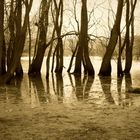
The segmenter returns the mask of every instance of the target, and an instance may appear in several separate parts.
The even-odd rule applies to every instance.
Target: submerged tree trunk
[[[59,38],[58,41],[56,48],[56,65],[55,72],[58,73],[62,73],[63,67],[63,45],[62,38]]]
[[[81,74],[82,70],[81,66],[82,68],[82,60],[83,54],[83,50],[82,46],[78,44],[80,46],[78,46],[76,55],[75,64],[74,73],[77,74]]]
[[[10,7],[10,8],[9,23],[8,24],[10,37],[8,46],[7,51],[7,70],[9,68],[12,54],[14,46],[15,46],[15,33],[14,18],[14,0],[11,0]]]
[[[15,39],[15,46],[18,46],[16,44],[18,44],[18,40],[21,33],[21,29],[22,25],[21,27],[22,23],[22,0],[17,0],[19,1],[16,1],[17,10],[16,19],[16,39],[15,37],[16,41]],[[23,71],[21,63],[21,61],[18,62],[20,63],[18,63],[15,71],[16,75],[21,76],[19,75],[23,75]]]
[[[134,40],[134,12],[137,1],[138,0],[135,0],[133,3],[133,0],[131,0],[131,5],[129,1],[130,0],[127,0],[126,3],[126,31],[124,41],[122,46],[123,47],[119,48],[118,66],[118,76],[122,76],[124,74],[122,73],[128,74],[130,71],[132,64],[132,51]],[[125,53],[126,51],[126,58],[125,69],[123,72],[121,62],[121,56],[123,51],[126,46],[126,48]],[[119,42],[119,47],[120,47],[120,43]],[[131,34],[130,36],[130,32],[131,30]],[[121,38],[120,39],[121,41]]]
[[[121,49],[121,41],[122,43],[121,38],[121,34],[119,34],[119,50],[118,54],[117,67],[117,76],[119,77],[123,77],[123,72],[121,58],[122,54]]]
[[[82,4],[81,19],[81,28],[80,39],[80,43],[81,47],[83,44],[83,59],[84,63],[85,71],[87,71],[88,75],[94,75],[94,71],[91,61],[89,57],[88,42],[88,24],[87,9],[87,0],[82,0]]]
[[[37,47],[38,45],[36,56],[35,55],[32,63],[29,67],[29,69],[28,73],[31,74],[38,74],[40,73],[43,60],[46,48],[49,47],[46,44],[46,37],[48,26],[48,16],[49,12],[50,4],[52,0],[49,0],[47,3],[47,0],[42,0],[41,5],[41,14],[38,25],[39,33],[38,42]]]
[[[8,28],[9,26],[10,36],[9,45],[7,51],[7,68],[9,69],[10,64],[13,59],[14,56],[13,56],[16,49],[17,49],[16,47],[18,43],[21,32],[22,16],[22,2],[21,0],[17,1],[16,1],[15,5],[14,2],[15,1],[11,0],[9,21]],[[20,76],[23,75],[23,71],[21,63],[20,59],[17,65],[17,67],[15,71],[16,75]]]
[[[133,8],[135,8],[135,2],[133,5],[133,0],[131,0],[131,15],[132,21],[129,20],[129,14],[127,16],[126,21],[126,25],[128,26],[126,26],[128,33],[126,37],[127,42],[126,45],[126,60],[124,73],[126,74],[130,73],[131,68],[132,64],[132,58],[133,60],[132,56],[133,58],[132,53],[134,41],[134,13]],[[129,7],[130,3],[129,5],[129,0],[127,0],[127,4],[128,12],[129,13],[129,9],[130,5]],[[131,41],[130,38],[130,28],[131,26]],[[129,24],[129,22],[131,22],[130,26]]]
[[[110,38],[109,43],[106,49],[106,52],[103,59],[99,73],[99,75],[104,76],[110,76],[111,74],[111,61],[112,55],[114,51],[115,47],[117,43],[118,37],[120,33],[120,26],[122,14],[123,8],[123,0],[118,0],[118,5],[117,9],[116,18],[113,28],[112,27]]]
[[[54,24],[56,31],[57,36],[58,40],[57,38],[56,53],[56,65],[55,72],[58,73],[62,73],[63,69],[63,43],[61,35],[62,26],[63,22],[63,0],[60,0],[58,4],[57,4],[56,0],[54,0],[54,2],[56,13],[56,19]]]
[[[38,48],[39,52],[38,50],[35,58],[29,67],[29,69],[28,73],[31,74],[40,74],[41,68],[43,61],[44,55],[46,48],[45,49],[44,45],[46,46],[46,44],[45,44],[41,46]]]
[[[5,51],[5,46],[4,31],[4,0],[0,0],[0,75],[2,75],[6,72],[5,63],[5,54],[6,56]]]
[[[53,39],[55,32],[55,28],[54,28],[52,36],[52,39],[50,43],[50,47],[46,61],[46,78],[49,78],[49,74],[50,66],[50,59],[52,51],[53,45]]]
[[[10,82],[12,77],[13,77],[17,67],[20,61],[21,56],[23,51],[25,41],[27,28],[28,23],[28,19],[32,4],[33,0],[29,0],[31,1],[27,4],[26,2],[26,9],[25,13],[26,11],[25,15],[23,25],[21,29],[20,36],[19,34],[18,40],[15,47],[17,48],[15,49],[14,50],[14,51],[12,55],[12,59],[9,67],[5,76],[5,81],[3,82],[8,83]]]
[[[89,57],[88,44],[88,24],[87,9],[87,0],[82,0],[81,18],[81,28],[79,38],[79,45],[77,49],[77,51],[75,65],[74,73],[77,74],[81,74],[81,71],[82,61],[83,63],[85,73],[88,73],[90,75],[94,75],[94,70],[91,62]]]
[[[78,44],[78,43],[77,41],[76,47],[71,57],[70,63],[67,71],[69,74],[72,67],[73,61],[73,60],[75,56],[77,50]]]

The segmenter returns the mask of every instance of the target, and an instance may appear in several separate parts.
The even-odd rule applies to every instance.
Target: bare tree
[[[55,72],[58,73],[62,73],[63,67],[63,43],[61,35],[62,26],[63,22],[63,0],[60,0],[58,4],[58,6],[56,0],[54,0],[54,3],[56,12],[56,16],[55,27],[58,40],[57,38],[56,52],[55,50],[56,56],[56,65]]]
[[[35,55],[33,60],[29,68],[29,72],[27,73],[32,74],[38,74],[36,73],[40,74],[42,64],[44,56],[46,49],[49,46],[47,45],[46,44],[46,40],[48,28],[48,22],[49,18],[48,17],[50,5],[52,0],[46,1],[48,0],[42,0],[40,8],[40,13],[39,22],[37,23],[38,29],[38,35],[37,33],[38,37],[36,38],[37,40],[37,49],[34,55]]]
[[[5,82],[7,83],[11,81],[11,79],[16,71],[16,69],[20,62],[20,58],[21,58],[24,47],[26,36],[27,29],[28,23],[29,14],[31,9],[33,0],[27,1],[29,0],[25,0],[24,2],[25,8],[25,15],[23,20],[23,24],[21,28],[20,34],[17,35],[19,35],[17,39],[17,43],[16,41],[15,46],[16,50],[15,48],[12,53],[12,57],[10,58],[12,58],[6,74],[5,77]]]
[[[131,68],[132,64],[132,58],[133,60],[132,56],[132,53],[134,41],[134,12],[137,1],[138,0],[135,0],[133,3],[133,0],[131,0],[131,2],[128,1],[130,0],[127,0],[126,3],[127,3],[128,15],[126,17],[126,33],[127,31],[126,38],[126,62],[124,72],[126,74],[130,73]],[[131,34],[130,32],[131,29]]]
[[[120,31],[119,39],[120,43],[119,44],[119,49],[118,64],[118,73],[117,71],[118,76],[123,76],[123,73],[127,74],[128,72],[129,74],[132,64],[132,54],[134,39],[134,12],[137,1],[138,0],[132,1],[134,0],[128,1],[130,0],[126,0],[126,24],[125,28],[126,28],[125,36],[123,42],[123,44],[121,40],[122,40],[121,37],[121,33]],[[126,58],[125,69],[123,72],[121,61],[121,56],[123,51],[126,46],[125,53],[126,51]]]
[[[113,27],[111,31],[110,38],[108,45],[106,49],[106,52],[103,58],[103,59],[99,73],[99,75],[106,76],[110,76],[111,74],[111,61],[112,55],[116,46],[119,34],[120,34],[120,26],[122,14],[123,9],[123,5],[124,1],[122,0],[118,0],[118,5],[117,10],[116,17]]]
[[[88,42],[89,41],[88,38],[88,23],[87,8],[87,0],[82,0],[81,3],[82,1],[81,17],[81,26],[79,38],[79,43],[77,49],[76,57],[75,66],[74,73],[81,74],[81,66],[83,62],[83,64],[85,73],[88,73],[90,75],[94,75],[94,69],[91,62],[89,57]]]

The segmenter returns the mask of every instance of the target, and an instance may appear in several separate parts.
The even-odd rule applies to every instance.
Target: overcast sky
[[[112,2],[111,3],[110,7],[111,5],[112,9],[113,7],[114,13],[117,6],[117,0],[88,0],[88,11],[92,11],[90,10],[94,8],[94,16],[93,20],[95,21],[91,21],[90,24],[94,24],[92,23],[95,22],[95,27],[91,28],[91,30],[90,32],[98,35],[98,34],[102,35],[106,35],[107,33],[107,29],[109,33],[108,26],[108,10],[109,6],[108,1]],[[69,12],[69,9],[72,9],[72,1],[74,0],[64,0],[65,4],[64,22],[64,25],[66,29],[73,30],[73,28],[70,24],[70,20],[74,25],[76,25],[71,12]],[[137,5],[135,12],[135,34],[136,34],[140,35],[140,0],[138,0]],[[31,14],[32,15],[38,11],[40,2],[42,0],[34,0],[32,9]],[[80,5],[78,5],[77,8],[77,19],[78,17],[80,21]],[[113,21],[114,20],[110,20],[110,25],[112,25]],[[111,17],[113,17],[112,13],[110,16]],[[79,1],[80,4],[80,0],[76,0]],[[123,24],[123,22],[121,23]],[[123,26],[125,25],[121,25]]]

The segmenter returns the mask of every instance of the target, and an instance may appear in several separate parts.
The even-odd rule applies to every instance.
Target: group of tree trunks
[[[46,49],[49,48],[46,63],[46,78],[50,77],[49,76],[50,66],[50,58],[52,54],[52,67],[51,72],[62,74],[63,70],[63,55],[64,57],[63,39],[64,35],[62,35],[63,22],[64,8],[64,4],[63,0],[42,0],[39,11],[39,20],[36,24],[38,31],[36,39],[35,50],[33,58],[30,62],[29,70],[28,72],[30,75],[35,74],[40,74],[42,64]],[[0,0],[0,54],[0,74],[3,79],[4,77],[4,83],[9,83],[14,75],[21,76],[23,73],[22,67],[20,59],[22,55],[25,44],[27,33],[29,34],[30,30],[29,17],[33,1],[34,0],[20,0],[16,1],[12,0],[9,1],[10,5],[10,9],[8,13],[8,28],[9,40],[6,48],[5,37],[4,23],[5,13],[5,0]],[[115,21],[110,34],[110,38],[108,42],[99,73],[100,76],[111,76],[111,59],[117,43],[119,48],[118,55],[118,77],[123,76],[124,72],[126,74],[130,73],[132,62],[132,54],[134,38],[134,11],[136,6],[137,0],[118,0],[118,2]],[[88,13],[87,0],[81,0],[81,21],[79,30],[77,34],[78,39],[76,47],[72,56],[68,70],[70,73],[72,65],[74,56],[75,58],[75,65],[73,73],[79,76],[82,72],[82,65],[84,69],[84,73],[94,77],[95,74],[93,66],[90,59],[88,46],[90,38],[88,34]],[[121,28],[122,12],[123,14],[124,6],[126,10],[126,17],[125,36],[123,42],[121,34],[122,33]],[[121,58],[124,47],[126,52],[125,59],[126,59],[124,71],[121,62]],[[52,34],[50,39],[47,35],[50,33],[49,25],[51,21],[51,24],[53,21],[53,26],[51,30]],[[55,63],[55,71],[54,68],[54,61]],[[50,22],[50,15],[52,17]]]

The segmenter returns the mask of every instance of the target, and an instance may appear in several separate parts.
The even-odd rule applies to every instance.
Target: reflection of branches
[[[80,31],[79,22],[77,19],[77,11],[76,13],[77,0],[73,0],[73,5],[74,9],[73,13],[74,11],[74,18],[77,24],[78,33]]]

